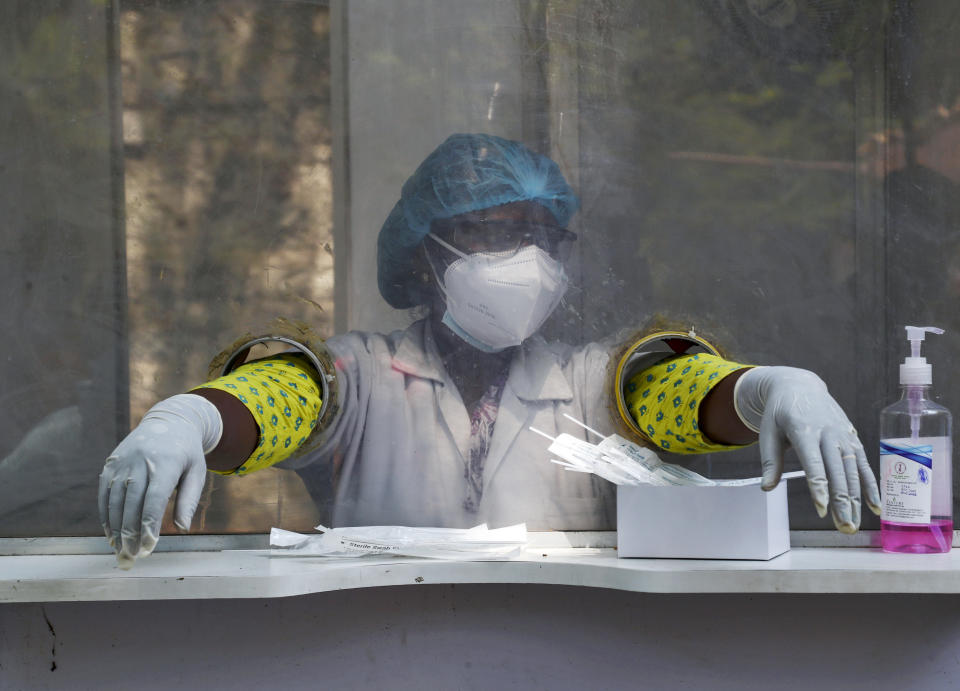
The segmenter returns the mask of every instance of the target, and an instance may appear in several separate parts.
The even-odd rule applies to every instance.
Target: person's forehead
[[[528,201],[514,202],[453,217],[451,221],[516,221],[552,225],[557,225],[555,217],[547,208],[535,202]]]

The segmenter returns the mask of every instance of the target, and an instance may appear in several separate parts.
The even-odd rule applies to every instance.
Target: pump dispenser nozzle
[[[932,367],[921,354],[921,342],[925,340],[925,334],[930,333],[941,335],[945,332],[942,328],[930,326],[922,327],[906,326],[907,337],[911,345],[911,354],[900,366],[900,384],[908,386],[928,386],[932,384]]]

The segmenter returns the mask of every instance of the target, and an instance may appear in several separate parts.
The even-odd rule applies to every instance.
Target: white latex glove
[[[116,552],[119,567],[129,569],[135,559],[150,554],[156,546],[165,509],[174,489],[178,490],[173,521],[179,529],[185,531],[189,528],[205,483],[206,469],[204,454],[216,447],[222,433],[222,420],[216,407],[203,397],[193,394],[180,394],[162,401],[149,410],[140,423],[116,448],[107,459],[100,477],[99,492],[99,513],[106,537]]]
[[[842,533],[856,533],[861,521],[861,486],[867,504],[875,514],[880,515],[880,496],[877,483],[855,429],[839,405],[828,392],[826,385],[817,375],[807,370],[789,367],[757,367],[743,374],[736,384],[734,397],[737,413],[746,426],[758,433],[763,473],[762,489],[771,490],[778,484],[783,470],[783,454],[788,443],[795,450],[806,473],[808,485],[818,516],[824,517],[829,507],[835,526]]]

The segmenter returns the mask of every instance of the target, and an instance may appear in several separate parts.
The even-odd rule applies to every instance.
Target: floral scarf
[[[505,368],[503,372],[492,382],[473,408],[471,415],[471,431],[464,474],[467,484],[467,493],[463,507],[468,511],[474,513],[478,511],[483,491],[483,471],[490,444],[503,390],[506,382],[509,368]]]

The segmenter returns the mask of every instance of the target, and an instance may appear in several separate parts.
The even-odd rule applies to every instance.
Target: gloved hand
[[[734,397],[737,413],[746,426],[758,433],[763,472],[762,489],[771,490],[778,484],[783,468],[783,455],[787,443],[794,448],[806,473],[808,485],[818,516],[824,517],[829,506],[835,526],[842,533],[856,533],[861,521],[861,486],[867,504],[875,514],[880,515],[880,496],[877,483],[855,429],[839,405],[830,395],[824,382],[812,372],[792,367],[758,367],[745,372],[736,383]]]
[[[116,552],[119,566],[128,570],[137,558],[150,554],[156,545],[166,505],[174,489],[178,489],[174,521],[179,530],[188,531],[203,489],[206,475],[204,454],[216,447],[222,433],[222,420],[216,407],[207,400],[194,394],[180,394],[162,401],[149,410],[140,423],[116,448],[107,459],[100,477],[99,494],[99,513],[106,537]]]

